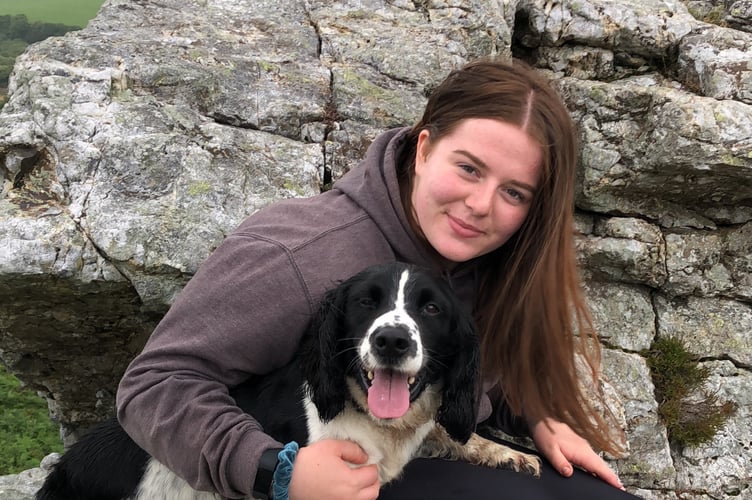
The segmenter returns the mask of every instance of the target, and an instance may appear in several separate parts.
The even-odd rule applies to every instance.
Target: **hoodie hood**
[[[452,270],[447,270],[431,247],[416,234],[409,222],[400,197],[400,190],[397,178],[397,162],[401,155],[409,128],[399,128],[390,130],[378,136],[368,148],[364,160],[334,184],[333,189],[339,191],[347,196],[364,210],[374,222],[395,253],[396,260],[423,266],[443,275],[468,308],[472,311],[474,303],[479,260],[475,259],[458,265]]]
[[[426,245],[414,232],[410,225],[400,197],[400,190],[396,172],[398,159],[405,144],[405,137],[410,128],[399,128],[390,130],[378,136],[370,145],[363,160],[333,185],[333,189],[338,190],[348,196],[370,216],[394,250],[398,260],[417,264],[437,269],[436,260]]]

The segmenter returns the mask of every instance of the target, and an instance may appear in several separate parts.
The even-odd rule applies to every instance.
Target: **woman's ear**
[[[420,171],[427,161],[427,157],[430,152],[431,147],[430,134],[429,130],[423,129],[418,135],[416,146],[415,169],[416,173]]]

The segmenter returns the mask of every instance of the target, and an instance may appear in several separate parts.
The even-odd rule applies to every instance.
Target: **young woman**
[[[573,240],[573,203],[577,148],[574,126],[562,101],[541,76],[523,64],[481,60],[452,72],[430,97],[422,119],[412,128],[387,131],[374,141],[361,164],[337,182],[332,190],[312,198],[279,202],[249,217],[208,259],[181,294],[125,374],[118,390],[118,417],[136,442],[198,489],[216,491],[227,497],[247,496],[274,465],[281,444],[265,434],[256,421],[236,407],[226,388],[263,375],[289,362],[324,290],[371,264],[397,260],[430,267],[443,273],[463,300],[472,307],[482,342],[482,370],[486,391],[480,411],[483,423],[530,435],[548,464],[539,479],[524,474],[424,458],[410,464],[403,478],[379,491],[375,465],[352,469],[347,463],[365,464],[366,454],[353,442],[329,440],[302,447],[295,458],[288,493],[291,500],[402,498],[497,498],[500,494],[531,498],[626,498],[618,478],[591,447],[616,452],[606,420],[585,403],[575,365],[576,352],[584,356],[595,375],[599,362],[597,345],[578,283]]]

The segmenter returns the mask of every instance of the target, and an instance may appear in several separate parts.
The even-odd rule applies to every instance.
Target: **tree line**
[[[27,45],[43,40],[51,36],[60,36],[69,31],[81,29],[81,26],[71,26],[59,23],[51,23],[35,21],[31,23],[23,13],[18,15],[0,15],[0,94],[4,94],[8,84],[8,78],[17,56],[21,54]]]

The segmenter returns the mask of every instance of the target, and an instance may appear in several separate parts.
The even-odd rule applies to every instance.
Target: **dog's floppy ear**
[[[456,355],[448,361],[450,365],[448,371],[453,375],[446,380],[441,406],[438,413],[437,422],[447,431],[451,438],[459,442],[464,443],[469,439],[476,426],[478,400],[480,392],[480,353],[479,342],[471,318],[465,314],[460,314],[456,330],[452,336],[458,341]]]
[[[301,346],[301,370],[307,383],[309,396],[317,408],[321,420],[327,422],[344,409],[346,391],[343,387],[345,376],[344,361],[341,357],[339,341],[342,337],[341,332],[344,322],[345,300],[349,286],[345,283],[327,292],[324,296],[317,312],[311,323],[305,339]]]

